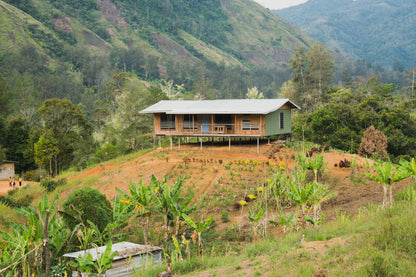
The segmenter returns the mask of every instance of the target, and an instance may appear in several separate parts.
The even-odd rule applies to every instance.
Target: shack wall
[[[14,163],[2,163],[4,164],[0,165],[0,180],[8,180],[10,176],[11,177],[15,176],[15,170]]]

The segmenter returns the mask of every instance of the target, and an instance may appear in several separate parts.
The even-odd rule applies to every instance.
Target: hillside
[[[339,52],[352,59],[367,59],[371,62],[388,67],[395,65],[394,69],[398,70],[400,63],[407,68],[414,66],[416,60],[414,39],[416,35],[416,22],[415,18],[416,10],[416,2],[411,0],[400,1],[378,0],[362,0],[358,1],[342,0],[310,0],[304,4],[280,10],[274,12],[312,37],[324,43],[332,49]]]
[[[397,259],[379,249],[367,260],[357,260],[357,257],[369,249],[378,249],[383,247],[385,241],[397,240],[409,225],[395,227],[395,222],[408,222],[413,207],[399,202],[394,209],[382,210],[378,209],[382,200],[382,187],[365,176],[366,159],[332,150],[323,153],[325,164],[323,174],[319,176],[319,181],[329,185],[330,191],[338,194],[328,200],[323,200],[322,207],[325,222],[320,228],[302,228],[299,222],[284,227],[267,224],[268,239],[259,238],[253,245],[252,225],[248,219],[248,209],[257,209],[258,204],[263,205],[258,187],[267,188],[268,179],[273,177],[276,167],[290,175],[296,171],[295,156],[300,151],[299,143],[282,147],[280,143],[262,144],[258,155],[256,145],[248,143],[232,145],[230,152],[227,145],[205,143],[202,150],[199,144],[185,144],[172,150],[165,148],[131,154],[80,172],[68,172],[58,177],[67,179],[67,184],[57,187],[53,193],[49,193],[49,199],[59,194],[58,207],[76,189],[87,186],[96,188],[114,202],[117,188],[129,194],[129,182],[138,183],[142,178],[146,185],[153,173],[160,180],[166,175],[168,184],[172,184],[178,176],[186,177],[183,191],[195,193],[192,203],[199,207],[191,214],[193,218],[213,216],[215,221],[204,235],[204,247],[206,255],[203,259],[194,257],[172,263],[175,277],[189,273],[193,276],[211,276],[215,274],[223,276],[244,276],[251,275],[284,276],[303,273],[330,275],[345,271],[352,275],[363,270],[367,272],[388,270],[392,272],[408,272],[412,268],[393,265],[380,266],[375,259]],[[25,188],[20,188],[9,195],[14,199],[32,199],[32,203],[40,202],[44,191],[37,183]],[[5,206],[0,205],[1,231],[9,230],[9,221],[24,223],[24,219]],[[141,224],[137,217],[133,217],[123,232],[127,232],[129,241],[142,243]],[[151,216],[152,231],[148,236],[152,244],[162,245],[160,218]],[[413,258],[408,249],[414,246],[403,244],[394,251],[406,258],[401,263],[408,264]],[[279,220],[279,210],[275,205],[271,197],[266,220]],[[236,204],[250,194],[258,195],[256,200],[248,201],[247,208],[236,208]],[[334,165],[345,159],[356,162],[355,170]],[[394,185],[394,194],[408,186],[409,179]],[[283,210],[286,215],[295,213],[297,208],[289,203]],[[173,255],[173,246],[166,246],[168,254]],[[154,270],[160,272],[166,269],[165,265]],[[190,230],[184,227],[180,230],[189,234]],[[376,242],[371,245],[362,242],[372,240]],[[307,240],[300,243],[302,233]],[[151,271],[147,276],[155,276],[155,271]],[[192,253],[196,253],[196,248],[192,245]],[[379,218],[389,218],[380,223]],[[386,228],[390,228],[387,237]]]
[[[249,194],[253,193],[269,179],[273,177],[273,167],[284,164],[285,171],[290,173],[296,167],[295,158],[298,150],[283,148],[271,155],[278,148],[278,144],[269,144],[260,144],[260,154],[256,154],[256,144],[233,145],[230,153],[227,146],[207,145],[201,150],[199,144],[189,144],[181,145],[181,149],[176,145],[172,151],[168,148],[162,148],[146,153],[131,154],[96,166],[80,173],[72,171],[58,177],[68,179],[68,185],[57,188],[56,192],[60,194],[60,199],[66,199],[73,190],[85,186],[90,186],[98,189],[112,200],[117,193],[116,187],[128,193],[129,182],[138,183],[142,178],[146,184],[154,174],[159,180],[166,176],[169,183],[173,183],[178,176],[188,177],[184,185],[186,190],[195,192],[194,202],[199,204],[205,212],[214,213],[218,216],[221,209],[227,209],[233,212],[233,205]],[[323,154],[325,165],[324,174],[320,180],[330,186],[331,191],[337,192],[337,196],[324,203],[323,210],[327,215],[326,219],[333,220],[337,212],[345,212],[351,215],[355,215],[361,206],[369,204],[380,204],[382,200],[382,189],[380,185],[368,179],[364,174],[365,159],[355,155],[343,153],[332,150]],[[351,178],[351,168],[339,168],[336,164],[345,159],[351,161],[356,157],[358,169]],[[395,187],[395,191],[403,189],[409,182],[406,181]],[[3,191],[7,191],[7,185],[5,181],[2,185]],[[264,164],[272,163],[271,167]],[[235,215],[240,215],[236,210]]]
[[[190,2],[178,0],[160,1],[143,1],[115,0],[63,1],[41,0],[17,1],[0,1],[0,72],[6,79],[11,90],[21,91],[19,80],[22,74],[42,98],[65,97],[76,103],[80,102],[89,107],[92,95],[86,95],[85,91],[98,93],[105,90],[105,85],[114,73],[122,71],[132,72],[146,80],[162,79],[173,80],[175,84],[183,84],[188,91],[200,86],[197,79],[205,80],[207,89],[215,90],[216,98],[237,97],[246,92],[247,87],[257,85],[272,95],[288,76],[287,64],[296,47],[307,47],[313,43],[312,39],[268,10],[251,0],[203,1]]]

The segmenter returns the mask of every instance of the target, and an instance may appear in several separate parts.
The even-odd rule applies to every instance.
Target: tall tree
[[[43,124],[46,132],[41,138],[38,144],[38,150],[43,149],[50,154],[49,159],[53,159],[55,163],[55,175],[62,166],[66,166],[70,164],[73,158],[73,152],[77,147],[77,146],[90,141],[88,139],[91,135],[92,129],[91,125],[85,117],[79,107],[74,106],[68,99],[55,99],[47,99],[38,110],[38,112],[43,120]],[[49,146],[53,148],[49,152],[48,149]],[[39,162],[39,156],[37,154]]]
[[[306,56],[309,63],[308,66],[308,78],[313,88],[317,93],[317,97],[322,97],[322,93],[331,86],[333,72],[334,68],[334,62],[328,50],[320,43],[315,43],[308,52]]]

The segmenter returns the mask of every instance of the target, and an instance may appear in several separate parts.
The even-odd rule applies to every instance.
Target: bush
[[[35,170],[31,171],[28,171],[24,174],[23,179],[27,181],[31,181],[38,182],[40,181],[40,174],[39,170]]]
[[[67,179],[60,179],[56,181],[55,180],[45,179],[47,180],[43,180],[40,184],[47,192],[51,192],[55,190],[56,188],[56,187],[65,185],[67,183],[66,180]]]
[[[112,215],[112,211],[110,202],[105,195],[101,193],[96,189],[86,187],[74,191],[63,204],[63,219],[70,229],[74,229],[76,225],[82,222],[83,224],[88,225],[87,220],[91,221],[98,226],[99,230],[103,231],[107,225],[111,222]]]

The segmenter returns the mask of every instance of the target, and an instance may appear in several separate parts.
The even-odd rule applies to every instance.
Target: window
[[[257,124],[251,124],[251,121],[249,120],[242,120],[242,130],[259,130],[259,125]]]
[[[194,115],[185,114],[183,120],[183,128],[187,130],[192,129],[198,129],[198,124],[197,117],[198,116]]]
[[[280,118],[279,116],[280,120],[280,129],[284,129],[284,112],[280,112]]]
[[[162,114],[160,115],[161,125],[161,129],[176,129],[175,119],[175,115],[167,114]]]
[[[216,114],[215,117],[215,125],[227,126],[227,130],[232,130],[232,115],[230,114]]]

